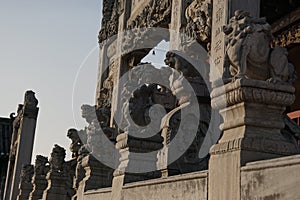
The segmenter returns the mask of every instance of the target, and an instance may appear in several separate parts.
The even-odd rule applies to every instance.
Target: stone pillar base
[[[67,198],[67,193],[66,184],[67,178],[66,174],[63,173],[65,172],[56,172],[50,171],[47,175],[48,185],[47,189],[44,191],[42,200],[57,200],[55,199],[66,200]]]
[[[17,200],[28,200],[30,192],[32,191],[33,187],[32,183],[23,183],[21,182],[20,188],[20,192],[18,196],[17,195]]]
[[[294,94],[294,87],[287,85],[276,85],[268,82],[248,79],[238,79],[236,81],[215,89],[212,93],[212,107],[220,110],[220,113],[225,121],[220,127],[224,134],[217,144],[210,149],[211,157],[209,163],[209,199],[227,199],[236,200],[240,199],[240,168],[248,162],[274,158],[291,155],[299,153],[299,148],[281,134],[281,130],[285,127],[283,116],[286,106],[291,105],[295,99]]]
[[[83,166],[86,172],[85,177],[79,184],[79,185],[76,196],[74,199],[77,197],[77,199],[83,199],[83,195],[85,191],[103,188],[112,186],[112,183],[113,169],[103,164],[93,156],[91,155],[86,155],[82,160],[82,168]]]

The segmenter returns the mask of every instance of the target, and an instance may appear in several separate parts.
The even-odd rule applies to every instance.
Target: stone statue
[[[191,77],[200,76],[198,71],[188,62],[180,56],[173,51],[168,51],[166,54],[166,56],[165,61],[164,59],[165,64],[181,73],[186,77]]]
[[[64,148],[59,146],[60,145],[55,144],[52,150],[51,156],[49,161],[50,165],[50,170],[53,172],[59,172],[63,171],[65,160],[65,154],[66,156],[65,150]]]
[[[33,91],[26,91],[25,94],[24,102],[24,106],[32,108],[36,108],[38,104],[38,100],[36,99],[35,94]]]
[[[36,157],[34,169],[34,174],[37,175],[46,175],[50,168],[49,169],[49,165],[48,158],[40,155],[37,155]]]
[[[82,116],[86,121],[89,125],[94,119],[97,119],[96,111],[96,107],[94,106],[92,106],[84,104],[84,105],[81,106]]]
[[[70,150],[72,153],[72,158],[77,158],[78,156],[78,152],[81,147],[83,144],[79,135],[78,131],[76,129],[72,128],[70,129],[69,129],[67,133],[67,137],[69,137],[70,138],[72,142],[70,146]]]
[[[294,78],[294,74],[293,67],[288,63],[287,56],[287,51],[281,47],[277,47],[273,50],[270,46],[270,42],[272,37],[271,32],[271,26],[267,23],[265,18],[254,18],[250,16],[248,12],[237,10],[227,26],[224,26],[223,30],[226,36],[226,60],[229,66],[228,67],[231,75],[234,79],[244,77],[252,79],[262,80],[277,83],[291,83]]]
[[[46,176],[50,169],[49,165],[48,158],[40,155],[37,155],[35,160],[34,171],[34,175],[32,179],[33,187],[33,189],[31,193],[30,192],[30,197],[29,199],[33,200],[40,199],[42,198],[43,192],[47,187],[48,184],[47,183]]]

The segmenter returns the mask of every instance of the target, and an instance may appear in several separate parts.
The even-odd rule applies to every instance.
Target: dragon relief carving
[[[223,26],[223,32],[225,33],[226,45],[225,59],[227,64],[226,64],[225,68],[230,69],[224,71],[230,71],[230,75],[225,75],[226,78],[232,76],[234,80],[238,78],[244,77],[252,79],[268,81],[270,82],[284,84],[290,84],[295,81],[295,74],[293,65],[288,62],[286,49],[281,47],[271,48],[270,44],[272,37],[271,30],[271,26],[267,23],[265,18],[254,18],[250,16],[248,12],[237,10],[227,26]]]

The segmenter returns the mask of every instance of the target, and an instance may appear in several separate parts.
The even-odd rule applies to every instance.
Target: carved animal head
[[[165,63],[165,64],[172,68],[176,67],[175,66],[176,61],[175,54],[174,52],[169,51],[166,53],[166,57],[164,61]]]
[[[66,153],[65,154],[65,150],[64,148],[59,146],[60,145],[55,144],[52,150],[51,157],[49,161],[51,169],[55,171],[59,171],[63,170],[63,165],[65,161],[64,161]]]

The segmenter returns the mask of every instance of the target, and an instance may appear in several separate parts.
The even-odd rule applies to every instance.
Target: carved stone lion
[[[270,46],[270,42],[272,37],[271,32],[271,26],[267,23],[265,18],[251,18],[248,12],[237,10],[227,26],[222,27],[226,37],[226,53],[225,58],[231,75],[235,78],[247,77],[248,78],[260,80],[268,80],[271,82],[277,83],[292,82],[288,80],[292,77],[293,70],[289,69],[291,67],[287,60],[287,53],[284,48],[280,47],[273,49]]]
[[[177,54],[173,51],[170,51],[166,53],[166,57],[164,61],[166,65],[167,65],[172,68],[178,71],[178,72],[182,72],[182,74],[186,77],[192,77],[199,76],[199,72],[188,62],[183,58]]]

